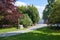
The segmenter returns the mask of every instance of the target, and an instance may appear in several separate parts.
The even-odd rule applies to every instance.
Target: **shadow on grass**
[[[23,34],[21,34],[13,36],[0,38],[0,40],[60,40],[60,31],[58,32],[55,31],[47,28],[40,28],[42,29],[35,30],[35,31]],[[54,34],[51,34],[52,33]]]
[[[43,28],[38,29],[35,31],[41,31],[45,33],[60,33],[60,30],[51,29],[50,27],[45,27]]]

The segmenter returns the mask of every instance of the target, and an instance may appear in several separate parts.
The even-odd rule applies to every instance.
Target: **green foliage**
[[[32,5],[33,6],[28,6],[28,11],[27,11],[29,16],[35,25],[36,22],[37,24],[40,18],[39,15],[39,13],[36,7]]]
[[[18,11],[21,13],[25,14],[29,14],[28,15],[34,24],[37,23],[38,23],[39,19],[40,19],[39,14],[39,13],[36,7],[32,5],[33,6],[24,6],[18,7]]]
[[[24,14],[27,13],[27,7],[25,6],[19,6],[18,9],[19,12]]]
[[[2,16],[0,16],[0,21],[2,18]]]
[[[43,12],[43,18],[45,21],[48,17],[50,8],[49,5],[46,5],[46,7]]]
[[[60,5],[59,7],[60,3],[55,2],[53,6],[53,10],[52,8],[53,11],[50,13],[49,18],[49,23],[54,24],[60,24]]]
[[[49,4],[51,4],[56,1],[54,0],[47,0]]]
[[[4,17],[4,15],[3,17],[4,12],[0,11],[0,25],[3,24],[4,20],[3,22]]]
[[[45,8],[43,12],[43,16],[44,22],[46,22],[46,18],[47,20],[49,15],[52,11],[54,2],[56,1],[54,0],[48,0],[48,3]]]
[[[27,14],[24,14],[24,17],[20,19],[20,24],[21,24],[25,27],[33,25],[32,24],[32,22],[30,18]]]

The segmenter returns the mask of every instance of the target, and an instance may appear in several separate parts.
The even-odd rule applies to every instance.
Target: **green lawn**
[[[16,31],[18,29],[16,28],[7,28],[3,29],[0,29],[0,33],[3,33],[12,31]]]
[[[52,30],[48,28],[40,28],[42,29],[35,30],[35,31],[23,34],[21,34],[13,36],[0,38],[0,40],[60,40],[60,31],[54,30]]]
[[[15,27],[11,28],[0,29],[0,33],[4,33],[14,31],[21,30],[25,30],[27,28],[19,29],[18,29]]]

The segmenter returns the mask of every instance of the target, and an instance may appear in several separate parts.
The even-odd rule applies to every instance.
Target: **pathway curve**
[[[21,30],[9,32],[4,33],[0,34],[0,37],[10,36],[20,34],[30,32],[36,29],[41,28],[47,26],[46,24],[36,24],[36,25],[30,28],[28,28],[25,30]]]

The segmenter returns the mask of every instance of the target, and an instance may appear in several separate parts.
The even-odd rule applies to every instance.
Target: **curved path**
[[[48,26],[45,24],[36,24],[36,25],[30,28],[28,28],[25,30],[20,30],[16,31],[8,32],[1,34],[0,33],[0,37],[10,36],[20,34],[30,32],[34,30],[40,28]]]

